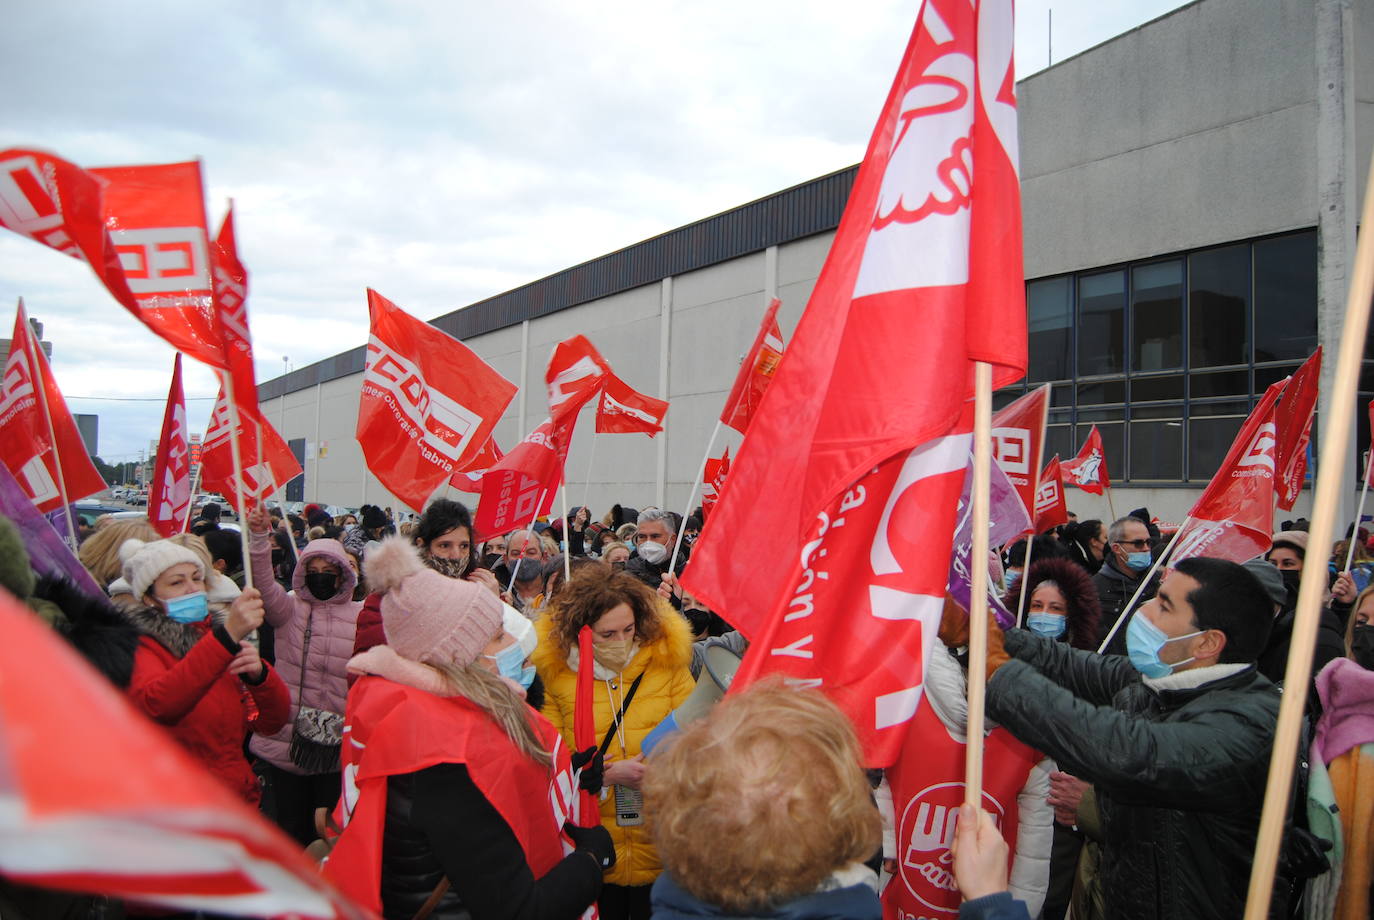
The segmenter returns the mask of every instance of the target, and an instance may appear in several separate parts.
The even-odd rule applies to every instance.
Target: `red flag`
[[[181,356],[179,352],[174,359],[174,372],[167,402],[148,500],[149,522],[163,537],[169,538],[182,532],[191,507],[190,460],[188,429],[182,381]]]
[[[556,344],[545,374],[551,417],[556,426],[562,426],[599,392],[611,373],[610,367],[594,346],[583,335],[577,335]]]
[[[1036,472],[1040,470],[1051,387],[1046,385],[1017,399],[992,416],[992,442],[994,458],[1016,490],[1031,517],[1035,518],[1037,483]]]
[[[255,406],[247,410],[238,407],[239,424],[238,435],[240,458],[243,464],[242,487],[247,510],[252,510],[262,498],[271,494],[302,473],[300,463],[277,431],[262,416]],[[201,486],[203,490],[220,492],[238,512],[238,489],[235,482],[230,438],[231,426],[225,389],[222,383],[203,443],[201,457]]]
[[[1061,464],[1061,469],[1065,477],[1065,481],[1092,494],[1101,495],[1105,489],[1111,488],[1103,444],[1099,431],[1094,424],[1082,448],[1076,457]]]
[[[232,379],[232,390],[237,407],[248,407],[255,412],[258,404],[255,372],[246,303],[248,292],[248,275],[237,254],[233,209],[231,205],[226,214],[217,237],[211,245],[213,295],[215,327],[224,352],[224,362]]]
[[[486,472],[497,462],[506,455],[498,446],[494,438],[490,438],[475,457],[462,469],[455,472],[449,482],[456,489],[470,493],[479,493],[481,489],[481,481]]]
[[[1270,547],[1276,478],[1274,407],[1285,383],[1273,384],[1246,420],[1217,472],[1190,511],[1171,557],[1174,561],[1197,556],[1208,556],[1242,562],[1267,551]]]
[[[460,341],[411,316],[373,290],[367,290],[371,326],[356,434],[369,468],[394,495],[418,513],[432,493],[479,454],[518,388],[505,379]]]
[[[136,315],[140,315],[138,304],[125,279],[124,272],[105,224],[102,204],[103,184],[100,179],[70,162],[45,152],[26,149],[11,149],[0,152],[0,225],[88,263],[115,299]]]
[[[490,535],[503,534],[519,527],[527,527],[535,516],[547,514],[552,507],[556,491],[562,480],[567,447],[557,439],[554,423],[551,419],[546,419],[482,477],[481,493],[474,525],[479,534]]]
[[[123,696],[28,610],[0,591],[0,625],[7,640],[0,649],[0,672],[7,678],[0,709],[0,795],[8,805],[0,811],[0,839],[23,844],[0,847],[0,873],[15,880],[44,887],[103,894],[170,909],[250,916],[321,918],[364,916],[327,885],[296,844],[219,782],[168,733],[134,710]]]
[[[103,491],[108,486],[89,458],[84,442],[53,376],[41,347],[33,338],[22,299],[18,305],[10,352],[4,368],[3,384],[0,388],[0,457],[39,509],[45,512],[62,507],[62,481],[69,502]]]
[[[1323,349],[1319,346],[1291,378],[1283,392],[1282,398],[1275,408],[1276,440],[1275,454],[1277,466],[1276,494],[1279,508],[1291,511],[1301,491],[1306,472],[1307,446],[1317,401]]]
[[[222,340],[214,318],[210,255],[201,170],[198,161],[172,164],[98,168],[89,171],[105,181],[103,212],[128,285],[135,299],[138,318],[177,350],[213,367],[224,369],[226,362]]]
[[[669,405],[667,401],[654,398],[637,392],[613,373],[607,372],[597,408],[595,431],[599,433],[646,433],[652,438],[663,429],[663,421]]]
[[[764,393],[776,372],[782,356],[784,346],[776,315],[780,306],[780,300],[773,297],[768,306],[751,349],[743,360],[720,417],[721,422],[741,433],[745,433]]]
[[[590,666],[583,666],[578,669],[576,688],[574,719],[575,750],[580,753],[597,744],[594,701],[595,693],[594,669]],[[582,790],[579,795],[578,826],[593,827],[600,823],[600,812],[595,794]],[[580,662],[587,662],[593,659],[593,636],[589,626],[582,626],[578,633]]]
[[[815,290],[730,471],[730,489],[708,521],[683,578],[688,589],[753,640],[734,687],[742,688],[767,671],[823,688],[844,708],[865,740],[868,765],[884,766],[894,759],[921,692],[921,669],[934,644],[947,582],[955,514],[970,444],[971,411],[964,413],[976,362],[992,363],[994,389],[1023,376],[1027,352],[1020,224],[1011,4],[926,0]],[[762,568],[739,546],[766,533],[789,565]]]
[[[1068,512],[1062,485],[1061,465],[1057,453],[1046,466],[1040,476],[1035,502],[1034,517],[1034,531],[1038,534],[1044,533],[1052,528],[1068,523]]]
[[[730,466],[729,449],[727,446],[722,457],[718,459],[712,458],[707,460],[703,477],[702,500],[703,521],[718,501],[723,493]]]

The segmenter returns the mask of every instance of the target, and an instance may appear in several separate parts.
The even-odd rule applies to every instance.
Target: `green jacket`
[[[1053,757],[1062,769],[1095,785],[1105,838],[1100,872],[1107,916],[1115,918],[1234,918],[1242,915],[1279,704],[1279,690],[1251,666],[1224,665],[1182,672],[1147,684],[1127,658],[1082,651],[1017,629],[1006,635],[1006,650],[1015,657],[994,674],[988,685],[987,713],[1021,740]]]

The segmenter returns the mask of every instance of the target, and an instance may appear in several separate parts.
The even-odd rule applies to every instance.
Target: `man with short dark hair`
[[[221,506],[214,502],[208,502],[202,508],[197,518],[190,527],[191,533],[203,537],[206,533],[220,529],[220,521],[222,514]]]
[[[1197,557],[1177,563],[1161,583],[1157,596],[1141,607],[1130,624],[1126,640],[1129,656],[1098,655],[1020,630],[989,629],[987,714],[1023,742],[1054,758],[1063,770],[1093,784],[1102,824],[1103,844],[1100,878],[1109,918],[1239,917],[1243,910],[1279,704],[1279,690],[1256,670],[1256,660],[1268,641],[1273,603],[1255,577],[1234,562]]]
[[[1128,516],[1114,521],[1108,529],[1108,543],[1104,550],[1103,565],[1093,577],[1093,582],[1098,592],[1101,611],[1099,643],[1106,636],[1140,587],[1145,576],[1153,563],[1152,551],[1154,543],[1146,524],[1136,517]],[[1125,631],[1129,623],[1128,619],[1116,633],[1106,651],[1112,654],[1125,654]],[[1153,595],[1158,586],[1158,579],[1154,579],[1141,595],[1136,609]]]

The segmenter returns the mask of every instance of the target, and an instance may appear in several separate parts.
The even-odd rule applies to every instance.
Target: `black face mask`
[[[694,637],[699,637],[706,633],[711,623],[712,617],[709,611],[697,608],[684,608],[681,612],[688,622]]]
[[[1367,670],[1374,671],[1374,623],[1355,626],[1351,642],[1351,656],[1359,665]]]
[[[304,580],[306,587],[317,600],[326,601],[333,597],[338,590],[339,580],[339,575],[328,572],[306,573]]]
[[[1280,576],[1290,594],[1290,598],[1295,597],[1298,591],[1301,579],[1301,570],[1280,570]]]

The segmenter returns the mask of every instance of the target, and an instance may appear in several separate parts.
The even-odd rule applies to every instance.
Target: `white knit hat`
[[[403,658],[430,664],[451,664],[461,666],[473,663],[502,627],[502,603],[488,588],[472,582],[448,577],[424,566],[415,548],[400,536],[386,539],[365,555],[364,567],[369,586],[382,594],[380,607],[387,644]]]
[[[129,539],[122,544],[119,551],[124,579],[129,585],[134,597],[141,600],[158,577],[172,567],[181,563],[193,563],[203,578],[205,574],[204,562],[194,551],[168,539],[146,542],[136,539]]]

